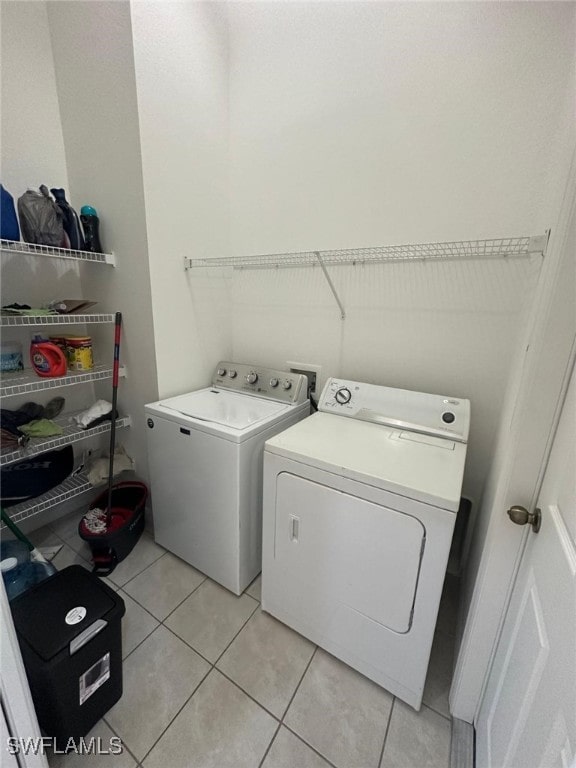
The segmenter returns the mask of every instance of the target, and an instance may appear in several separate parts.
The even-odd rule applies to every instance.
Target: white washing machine
[[[330,378],[321,395],[318,413],[267,441],[264,455],[262,608],[417,709],[420,707],[455,520],[460,501],[470,419],[469,401]]]
[[[150,472],[155,539],[161,545],[236,594],[240,594],[261,570],[262,498],[262,466],[264,441],[309,415],[306,376],[230,362],[220,362],[214,375],[211,387],[146,405],[149,468]]]

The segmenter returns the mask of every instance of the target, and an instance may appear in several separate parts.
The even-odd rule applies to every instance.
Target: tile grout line
[[[281,720],[281,726],[285,727],[286,729],[326,762],[332,768],[336,768],[336,766],[325,756],[312,745],[307,742],[304,738],[295,731],[285,722],[285,718],[288,713],[290,708],[307,673],[319,649],[319,645],[316,645],[310,659],[306,666],[285,710]]]
[[[181,607],[183,603],[187,600],[207,581],[208,577],[202,574],[204,577],[200,583],[185,597],[161,620],[156,617],[155,618],[163,624],[169,619],[176,610]],[[137,602],[136,598],[132,598]]]
[[[134,648],[122,658],[122,664],[124,664],[131,655],[162,625],[157,619],[139,604],[137,605],[147,612],[158,624],[140,640]],[[121,590],[119,589],[117,592]]]
[[[191,650],[209,665],[211,668],[215,666],[211,660],[206,657],[183,638],[179,636],[176,632],[169,627],[162,623],[152,631],[155,631],[161,626],[169,632],[178,640],[186,645],[187,648]],[[147,636],[150,637],[150,635]]]
[[[151,617],[157,622],[157,626],[152,629],[123,659],[123,663],[161,626],[162,626],[179,640],[196,653],[209,664],[212,666],[212,662],[204,656],[185,640],[164,623],[172,614],[178,608],[205,582],[208,576],[202,582],[187,595],[170,614],[169,613],[163,621],[159,619],[129,593],[124,593],[131,599]],[[117,592],[124,591],[123,587],[119,587]],[[144,573],[145,571],[140,572]]]
[[[182,711],[187,705],[214,669],[212,666],[201,679],[187,698],[183,704],[178,710],[154,742],[150,748],[144,755],[140,761],[136,761],[140,764],[143,764],[145,760],[163,737]]]
[[[319,646],[315,644],[314,650],[307,664],[285,709],[281,718],[281,723],[284,724],[284,720],[302,683],[303,680],[311,664],[317,653]]]
[[[257,605],[256,606],[229,643],[221,654],[214,662],[206,657],[189,642],[178,634],[175,630],[165,624],[163,620],[160,625],[164,626],[167,630],[208,663],[211,667],[215,667],[225,653],[252,617],[260,604],[257,600]],[[190,597],[201,585],[200,585],[187,597]],[[205,580],[209,580],[207,576]],[[184,602],[189,598],[185,598]],[[169,616],[165,618],[169,619]],[[154,631],[159,627],[156,627]]]
[[[260,702],[252,695],[248,692],[244,690],[240,684],[231,678],[224,672],[218,668],[214,666],[214,670],[217,672],[242,692],[246,696],[252,701],[256,704],[275,720],[281,725],[280,719],[273,713],[269,710]]]
[[[330,759],[325,756],[320,752],[289,726],[288,726],[284,721],[281,725],[308,748],[321,758],[331,768],[338,768]]]
[[[214,663],[207,659],[194,648],[186,641],[163,623],[165,622],[161,622],[158,626],[162,626],[182,642],[195,653],[199,655],[210,667],[206,673],[202,678],[181,707],[177,711],[174,716],[160,734],[151,747],[141,760],[139,764],[143,764],[144,760],[149,756],[151,752],[162,738],[182,711],[187,705],[196,693],[200,687],[214,670],[222,674],[216,667]],[[256,601],[256,606],[250,615],[246,620],[222,653],[217,660],[218,661],[245,626],[252,617],[260,604],[255,598],[250,598]],[[202,585],[199,584],[191,594]],[[141,642],[143,642],[153,633],[151,633]],[[259,706],[262,707],[258,702],[254,702]],[[206,577],[202,583],[204,583],[208,577]],[[158,628],[157,626],[153,632]],[[182,602],[187,599],[186,597]],[[186,596],[190,598],[190,595]]]
[[[242,625],[222,652],[217,658],[213,664],[214,668],[215,667],[245,627],[257,611],[261,604],[259,601],[255,601],[256,605]],[[255,600],[253,597],[249,599]]]
[[[149,568],[165,556],[168,552],[166,549],[164,552],[151,562],[147,565],[140,571],[132,576],[125,582],[119,585],[114,580],[111,576],[106,577],[116,585],[118,589],[123,588],[137,577],[141,575]],[[153,542],[155,546],[159,546],[154,542]]]
[[[139,765],[139,761],[133,753],[125,743],[121,736],[119,734],[111,725],[106,719],[105,714],[102,718],[102,720],[117,738],[119,738],[122,744],[123,750],[126,750],[129,754],[135,761],[137,766]]]
[[[398,698],[394,696],[392,702],[384,735],[384,738],[381,750],[378,764],[378,768],[383,768],[382,763],[387,740],[393,713],[394,707]]]
[[[276,730],[271,740],[266,749],[262,758],[258,764],[258,768],[262,768],[263,764],[266,759],[269,752],[282,726],[279,721]]]
[[[165,625],[165,621],[205,582],[208,577],[205,577],[203,581],[194,588],[164,619],[160,619],[156,616],[144,605],[137,599],[128,592],[124,591],[124,587],[118,587],[117,592],[122,591],[151,617],[158,622],[158,626],[162,625],[166,626],[166,629],[171,629]],[[149,637],[158,627],[156,627],[145,637]],[[137,575],[142,575],[146,569]],[[137,645],[139,645],[147,638],[145,638]],[[124,658],[128,658],[132,651]],[[179,637],[174,631],[175,636]],[[151,563],[149,567],[155,564]],[[158,558],[159,561],[162,558]]]
[[[237,682],[231,678],[214,664],[214,669],[257,705],[273,718],[279,724],[257,768],[261,768],[272,745],[277,736],[280,729],[283,725],[295,736],[301,741],[308,746],[317,754],[325,760],[326,758],[305,742],[300,736],[285,725],[283,719],[287,712],[314,657],[319,646],[316,646],[287,705],[285,709],[282,718],[280,718],[268,709],[248,692]],[[243,630],[240,630],[228,647],[232,644],[238,635]],[[243,629],[255,613],[247,620],[242,628]],[[327,760],[329,765],[335,768],[331,762]],[[226,652],[225,650],[222,655]]]

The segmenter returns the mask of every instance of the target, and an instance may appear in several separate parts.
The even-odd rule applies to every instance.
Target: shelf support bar
[[[319,251],[315,251],[315,256],[316,256],[324,274],[325,278],[336,301],[340,310],[341,319],[344,320],[346,316],[344,308],[326,268]]]
[[[537,254],[544,257],[546,255],[547,247],[551,232],[549,228],[544,235],[534,236],[530,237],[527,249],[528,254]]]

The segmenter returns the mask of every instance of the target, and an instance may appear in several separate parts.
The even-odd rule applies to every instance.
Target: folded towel
[[[37,419],[19,427],[19,430],[31,438],[38,437],[43,437],[60,436],[65,432],[62,427],[49,419]]]

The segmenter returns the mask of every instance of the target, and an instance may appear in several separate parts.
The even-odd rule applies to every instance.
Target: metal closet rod
[[[323,250],[242,256],[202,258],[184,258],[185,269],[229,267],[236,269],[272,269],[310,267],[320,266],[339,307],[342,319],[345,319],[345,311],[326,267],[342,265],[360,265],[374,263],[412,261],[432,261],[511,258],[528,258],[534,255],[544,256],[550,233],[548,229],[544,235],[433,243],[422,243],[335,250]]]

